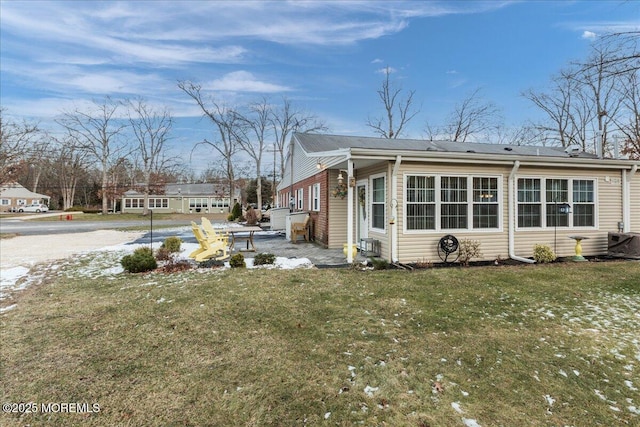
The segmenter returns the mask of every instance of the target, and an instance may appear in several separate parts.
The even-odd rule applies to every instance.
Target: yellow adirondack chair
[[[204,230],[206,237],[210,242],[219,240],[223,241],[227,247],[229,243],[229,237],[227,233],[217,232],[210,221],[205,217],[201,218],[202,225],[202,229]]]
[[[220,239],[214,242],[210,242],[205,236],[199,225],[193,222],[192,223],[192,230],[199,244],[199,248],[190,253],[188,257],[195,259],[198,263],[208,259],[222,260],[229,257],[228,248]]]

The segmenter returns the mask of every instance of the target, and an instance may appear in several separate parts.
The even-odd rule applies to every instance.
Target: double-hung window
[[[299,188],[296,192],[297,208],[299,210],[303,210],[304,208],[304,192],[303,188]]]
[[[573,226],[578,227],[591,227],[595,226],[595,212],[594,189],[594,184],[593,180],[579,180],[573,179]]]
[[[320,183],[314,183],[312,187],[312,199],[311,210],[314,211],[320,211]]]
[[[466,229],[468,225],[467,183],[467,177],[453,177],[443,176],[441,179],[441,229]]]
[[[569,224],[569,217],[564,213],[559,212],[559,205],[561,205],[569,202],[568,193],[568,181],[565,179],[546,179],[546,225],[550,227],[556,226],[561,227],[567,227]]]
[[[499,202],[498,198],[499,194],[498,189],[498,179],[494,177],[473,177],[473,229],[498,228]]]
[[[520,178],[518,181],[517,197],[518,201],[518,227],[542,227],[541,216],[542,212],[541,189],[541,180],[536,178]]]
[[[372,198],[371,202],[372,220],[372,228],[383,230],[385,229],[385,177],[383,176],[372,178]]]
[[[436,202],[435,177],[431,176],[408,176],[406,182],[406,226],[407,230],[434,230],[436,227]]]

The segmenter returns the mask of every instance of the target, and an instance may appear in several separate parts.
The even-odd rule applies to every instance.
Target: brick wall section
[[[295,195],[297,190],[302,188],[304,192],[304,202],[302,211],[310,211],[312,222],[312,235],[315,241],[326,246],[328,245],[328,224],[329,220],[328,213],[328,205],[329,201],[327,188],[328,184],[328,171],[325,170],[318,173],[313,176],[298,182],[293,185],[293,194]],[[310,199],[309,188],[320,182],[320,212],[315,212],[311,211],[311,206],[309,206]],[[291,191],[291,187],[287,187],[283,192]]]

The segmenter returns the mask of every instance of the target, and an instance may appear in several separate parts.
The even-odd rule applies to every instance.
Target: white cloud
[[[371,64],[376,64],[385,62],[381,59],[377,58],[373,60],[372,59]]]
[[[251,72],[241,70],[229,73],[225,75],[220,79],[216,79],[204,85],[204,88],[208,90],[238,92],[276,93],[289,91],[292,89],[285,86],[258,80]]]
[[[591,31],[589,31],[585,30],[582,34],[582,36],[580,36],[584,39],[593,40],[596,38],[597,38],[597,34]]]
[[[376,73],[377,73],[385,75],[389,75],[398,71],[395,68],[388,66],[377,70],[376,69]]]

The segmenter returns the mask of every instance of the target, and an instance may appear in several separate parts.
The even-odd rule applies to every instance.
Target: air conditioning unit
[[[620,258],[640,259],[640,233],[624,233],[608,232],[608,256]]]

